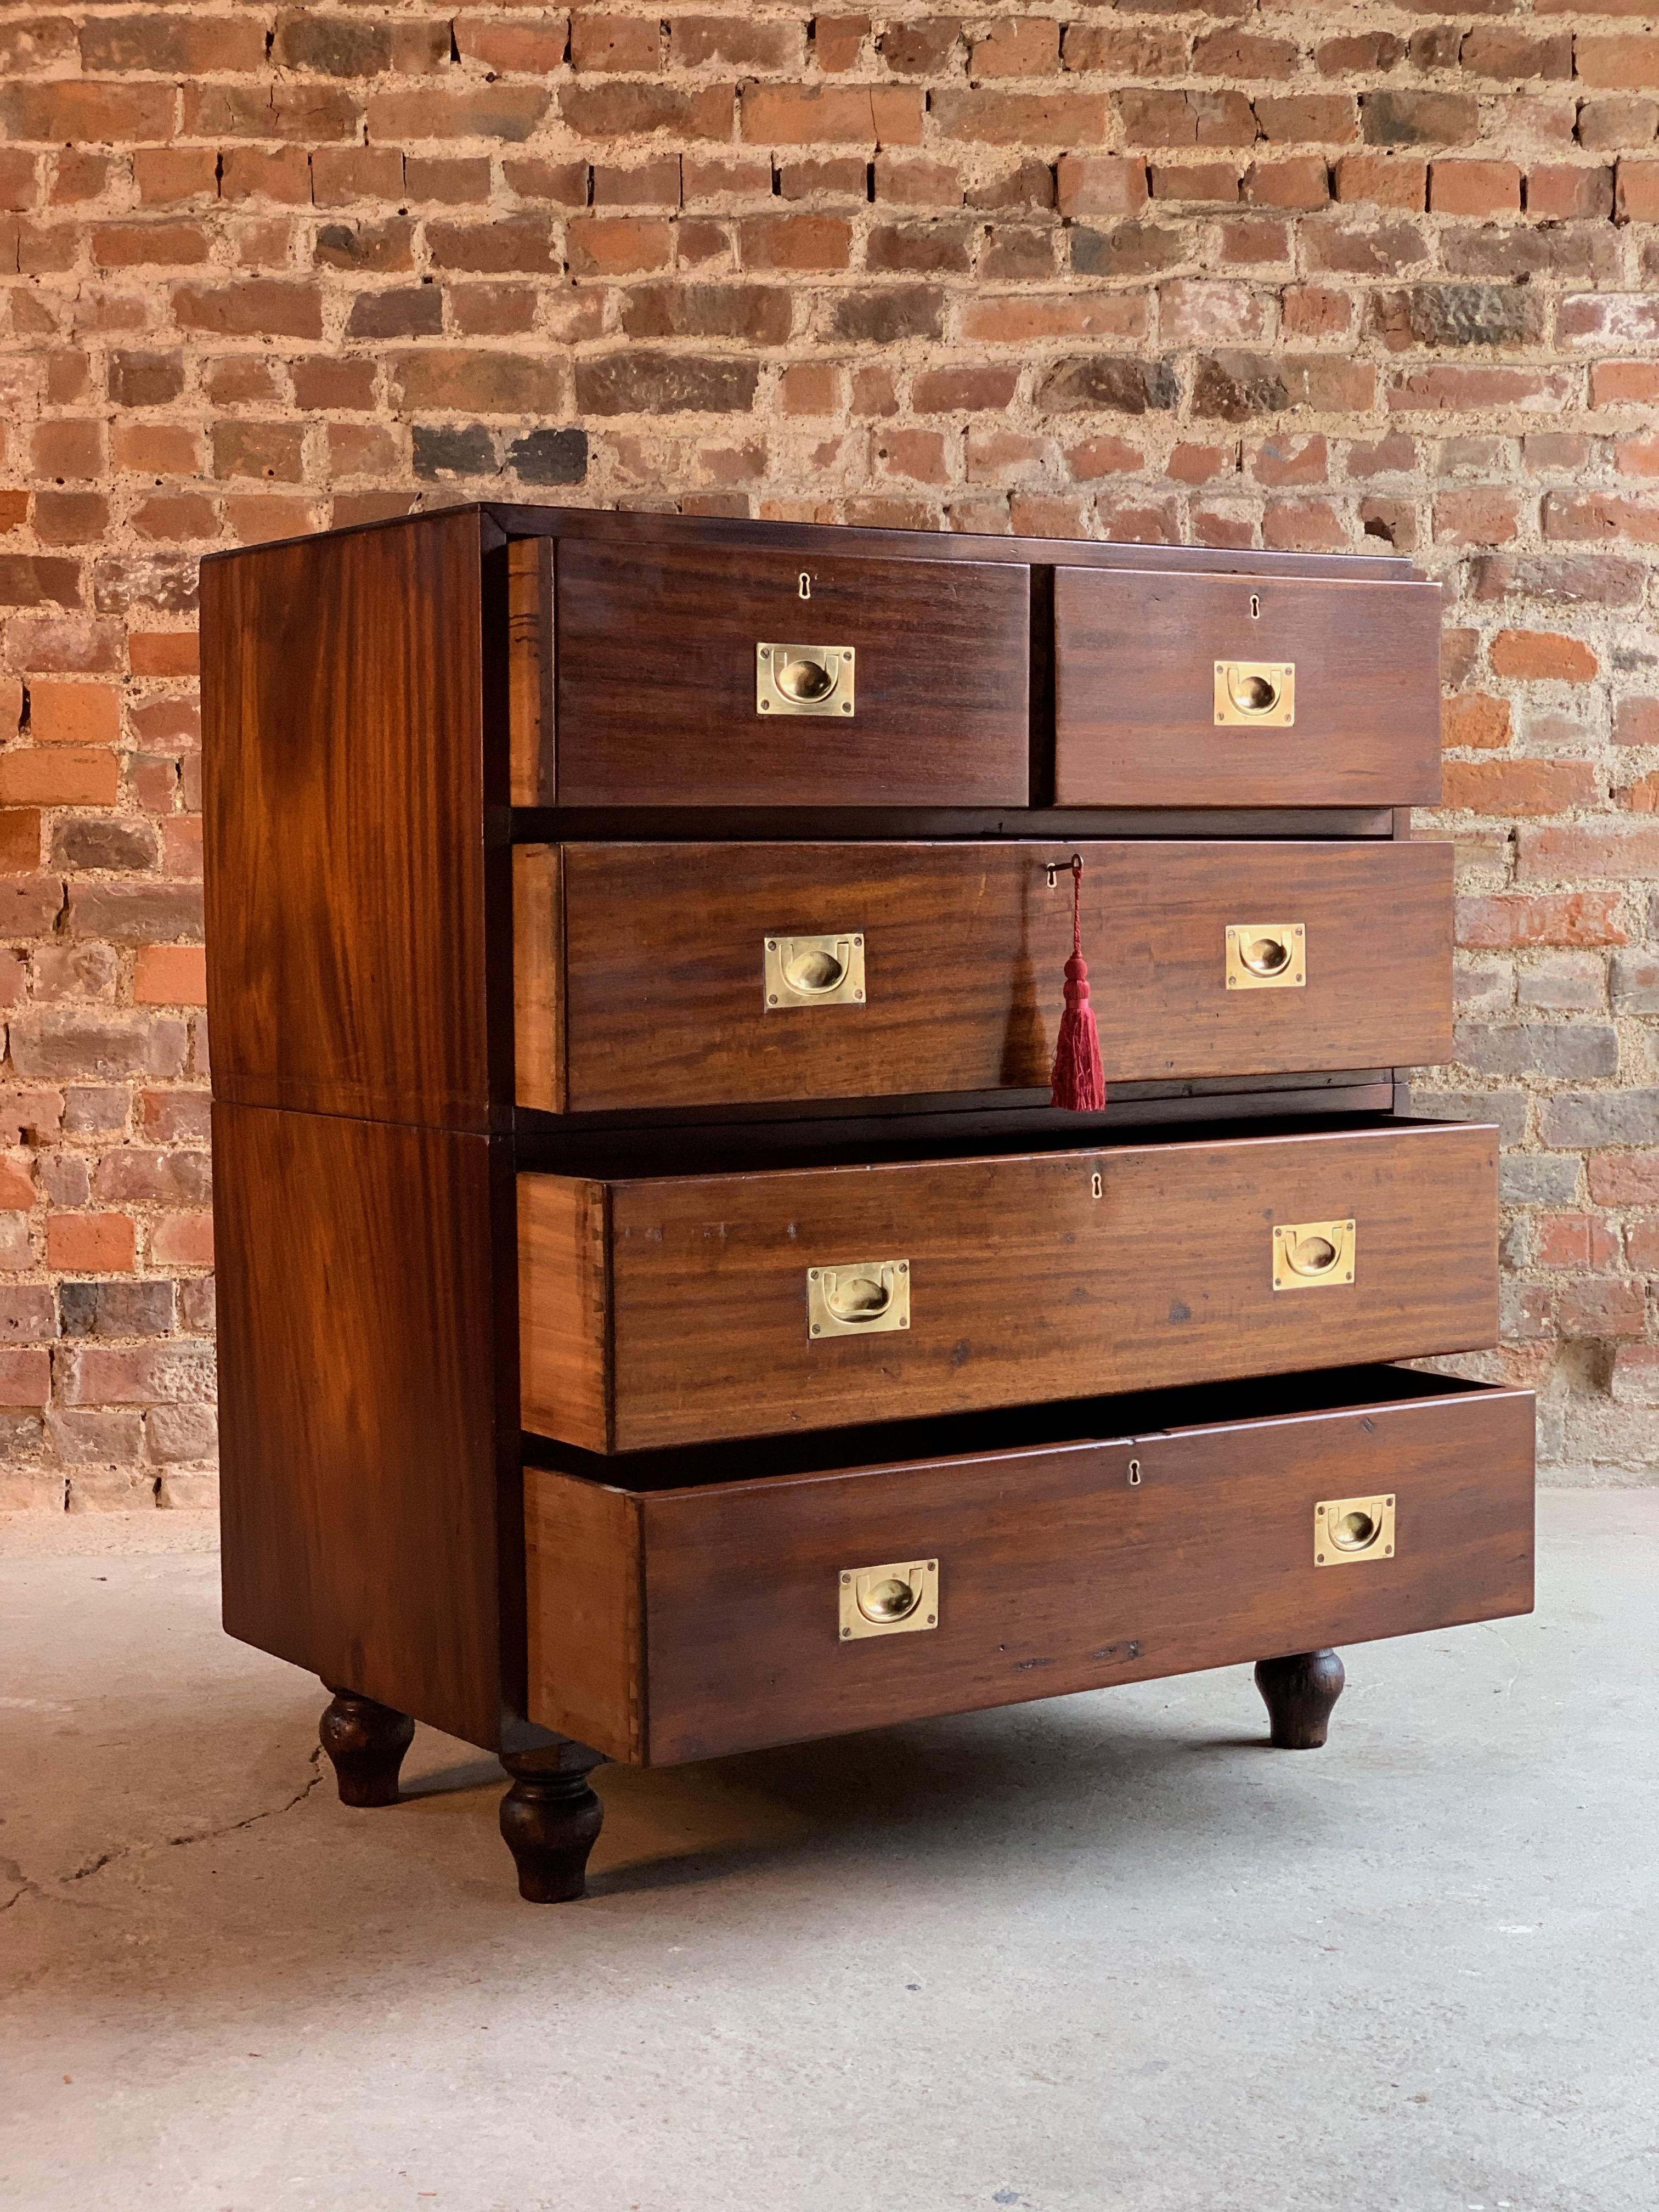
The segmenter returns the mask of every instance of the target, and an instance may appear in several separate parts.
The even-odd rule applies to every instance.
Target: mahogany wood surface
[[[556,783],[561,804],[574,805],[1024,805],[1029,794],[1030,574],[1021,566],[880,562],[844,539],[807,559],[777,548],[743,550],[560,542],[555,578]],[[764,714],[756,706],[756,649],[760,642],[851,647],[855,659],[854,713],[848,716]]]
[[[528,1675],[546,1686],[538,1711],[539,1724],[570,1739],[605,1747],[608,1754],[636,1763],[641,1756],[641,1714],[638,1670],[633,1657],[642,1633],[641,1558],[637,1502],[623,1491],[592,1481],[573,1484],[561,1495],[556,1519],[526,1520],[526,1580],[536,1602],[527,1607]]]
[[[1346,1683],[1343,1662],[1334,1650],[1322,1649],[1257,1662],[1254,1670],[1255,1683],[1268,1710],[1271,1742],[1276,1749],[1321,1748],[1326,1743],[1331,1714]]]
[[[1057,805],[1113,806],[1433,805],[1440,797],[1439,586],[1425,582],[1199,576],[1089,570],[1063,565],[1054,570],[1054,795]],[[1214,662],[1233,659],[1295,663],[1295,722],[1288,728],[1216,726]]]
[[[854,527],[838,524],[795,523],[748,518],[489,502],[477,510],[508,535],[543,535],[574,541],[594,540],[635,548],[652,544],[678,551],[698,547],[804,555],[840,553],[853,546],[885,561],[963,562],[1037,565],[1060,561],[1073,566],[1290,576],[1310,575],[1407,580],[1421,574],[1401,555],[1327,553],[1029,538],[956,532]]]
[[[202,565],[203,709],[209,1004],[214,1030],[216,1096],[238,1103],[482,1129],[489,1125],[491,1097],[510,1097],[510,970],[488,950],[510,938],[510,889],[506,842],[486,839],[486,803],[505,807],[505,738],[486,748],[480,515],[464,512],[408,520],[384,531],[330,536],[211,557]]]
[[[515,908],[520,1104],[553,1111],[657,1108],[1044,1088],[1048,1081],[1072,930],[1071,856],[1081,854],[1084,937],[1109,1083],[1439,1063],[1450,1055],[1451,845],[1443,843],[1061,842],[1033,843],[656,845],[605,843],[517,848],[520,893]],[[768,1006],[763,986],[768,936],[859,934],[866,971],[864,1002]],[[1304,988],[1242,990],[1227,983],[1227,924],[1302,923]],[[532,891],[548,870],[547,852],[562,853],[562,900]]]
[[[848,1415],[880,1419],[1480,1347],[1497,1336],[1497,1130],[1423,1123],[1120,1144],[1047,1152],[605,1182],[604,1311],[588,1317],[576,1382],[571,1380],[568,1232],[573,1178],[520,1175],[520,1298],[523,1424],[528,1430],[600,1452],[836,1425]],[[860,1336],[809,1335],[806,1269],[902,1258],[909,1268],[911,1327]],[[1347,1218],[1358,1222],[1356,1281],[1309,1289],[1273,1290],[1272,1225]],[[584,1299],[601,1287],[597,1262],[586,1261]]]
[[[533,1904],[571,1902],[584,1894],[586,1863],[603,1825],[604,1808],[587,1777],[600,1760],[598,1753],[577,1744],[563,1744],[546,1749],[502,1753],[502,1762],[514,1779],[499,1808],[501,1832],[516,1862],[520,1897]]]
[[[633,1668],[645,1717],[642,1741],[624,1732],[599,1745],[615,1759],[663,1765],[793,1741],[1529,1611],[1532,1603],[1533,1402],[1528,1392],[1425,1382],[1424,1398],[1383,1396],[1328,1410],[988,1453],[620,1495],[639,1520],[645,1600],[636,1624],[611,1622],[617,1657]],[[532,1612],[537,1625],[529,1695],[531,1719],[556,1726],[562,1668],[586,1667],[592,1616],[571,1626],[561,1584],[544,1601],[536,1562],[557,1557],[578,1476],[533,1467],[525,1472]],[[939,1559],[939,1627],[846,1643],[839,1638],[838,1576],[846,1569],[929,1558]],[[1321,1499],[1382,1492],[1396,1497],[1395,1556],[1337,1568],[1315,1566],[1314,1507]]]
[[[511,1164],[502,1139],[220,1103],[213,1113],[218,1288],[224,1623],[230,1633],[371,1698],[484,1747],[500,1742],[503,1707],[522,1711],[523,1576],[512,1328]]]
[[[556,799],[554,747],[552,597],[553,542],[544,538],[514,540],[507,546],[510,778],[511,800],[515,806],[533,807],[554,805]]]

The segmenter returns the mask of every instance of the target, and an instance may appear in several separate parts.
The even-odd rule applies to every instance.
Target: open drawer
[[[606,1462],[566,1452],[526,1469],[530,1719],[628,1763],[657,1765],[1529,1611],[1532,1603],[1534,1411],[1532,1394],[1383,1367],[943,1422]]]

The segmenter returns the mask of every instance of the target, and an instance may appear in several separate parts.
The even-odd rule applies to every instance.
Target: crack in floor
[[[20,1863],[9,1859],[0,1859],[0,1877],[17,1885],[10,1895],[0,1900],[0,1912],[9,1910],[26,1895],[40,1893],[39,1886],[26,1875]]]
[[[241,1831],[294,1811],[314,1792],[325,1778],[321,1767],[320,1746],[311,1752],[309,1762],[315,1770],[305,1785],[285,1803],[207,1830],[166,1838],[159,1843],[136,1843],[104,1852],[59,1880],[64,1884],[79,1882],[102,1870],[106,1866],[131,1856],[143,1856],[154,1850],[196,1844]],[[16,1875],[23,1880],[20,1868]]]

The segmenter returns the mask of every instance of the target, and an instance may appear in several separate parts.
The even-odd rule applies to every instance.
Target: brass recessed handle
[[[827,714],[853,715],[855,708],[854,648],[843,646],[795,644],[769,641],[757,644],[757,713],[802,715]]]
[[[939,1561],[929,1559],[841,1571],[838,1579],[840,1638],[846,1641],[900,1632],[926,1632],[937,1626],[939,1615]]]
[[[1218,726],[1292,726],[1295,718],[1295,664],[1218,659],[1214,662],[1214,722]]]
[[[835,1335],[874,1334],[910,1327],[910,1275],[907,1259],[848,1263],[807,1269],[809,1336],[815,1340]]]
[[[1356,1266],[1357,1226],[1352,1219],[1276,1225],[1273,1232],[1273,1284],[1275,1291],[1316,1288],[1353,1284]]]
[[[787,1007],[863,1003],[866,991],[864,937],[862,932],[844,932],[813,936],[769,935],[763,941],[763,1006],[768,1012]]]
[[[1336,1566],[1393,1557],[1395,1550],[1395,1500],[1393,1495],[1376,1495],[1317,1502],[1316,1506],[1314,1528],[1315,1565]]]
[[[1306,931],[1304,924],[1285,921],[1226,925],[1224,973],[1227,989],[1297,988],[1306,987]]]

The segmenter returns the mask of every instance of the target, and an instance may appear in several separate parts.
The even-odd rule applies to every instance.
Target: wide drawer
[[[1159,574],[1060,567],[1054,572],[1055,799],[1061,806],[1431,805],[1440,797],[1438,674],[1440,589],[1431,583]]]
[[[520,848],[514,855],[519,1103],[554,1112],[1047,1088],[1072,939],[1072,855],[1081,854],[1084,936],[1109,1083],[1437,1064],[1450,1055],[1451,847],[1448,844],[1122,841],[1075,843],[616,843]]]
[[[624,1761],[665,1763],[1521,1613],[1532,1607],[1533,1396],[1382,1368],[1135,1401],[1113,1401],[836,1439],[839,1460],[783,1444],[748,1449],[736,1480],[732,1453],[647,1455],[617,1481],[604,1464],[526,1468],[530,1718]],[[1339,1552],[1324,1536],[1337,1504],[1339,1534],[1363,1540],[1368,1509],[1377,1524],[1370,1542]]]
[[[522,1421],[532,1432],[601,1452],[1172,1385],[1486,1346],[1497,1339],[1497,1131],[1492,1127],[1388,1121],[1369,1126],[765,1170],[606,1179],[523,1172],[518,1182]]]
[[[1024,805],[1029,795],[1030,572],[1022,565],[883,559],[853,553],[804,556],[788,549],[624,545],[561,542],[554,567],[552,794],[562,806]]]

